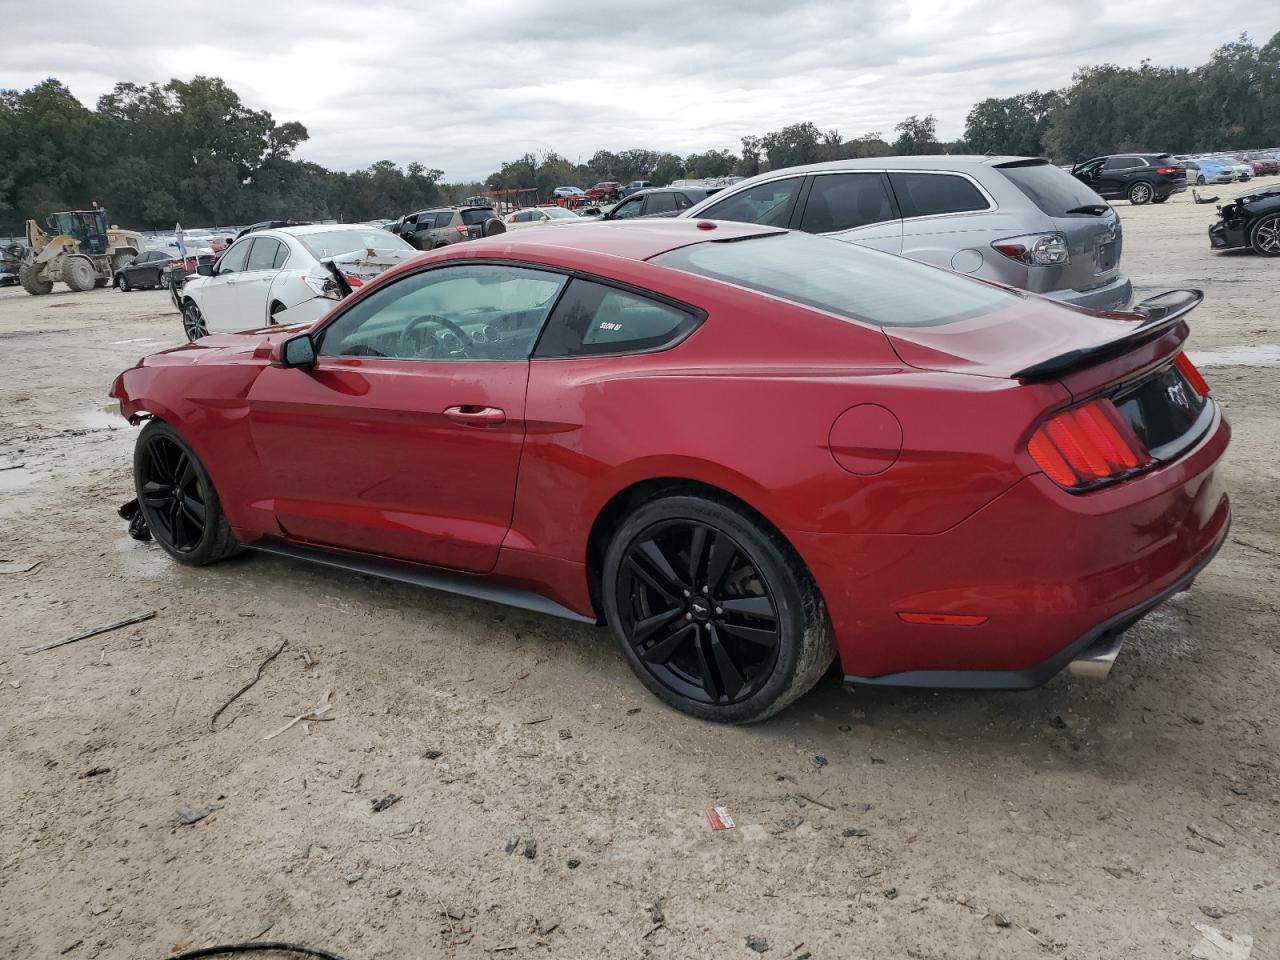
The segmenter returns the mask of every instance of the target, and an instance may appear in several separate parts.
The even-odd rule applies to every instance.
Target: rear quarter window
[[[492,209],[484,208],[476,209],[464,209],[461,213],[463,223],[469,225],[480,225],[493,218],[494,216]]]
[[[597,355],[611,355],[648,352],[672,346],[688,335],[701,319],[696,313],[630,291],[582,279],[573,279],[549,321],[535,351],[535,356],[541,358],[568,358]]]
[[[1051,217],[1079,216],[1090,217],[1090,213],[1082,208],[1090,207],[1095,208],[1106,204],[1092,189],[1073,176],[1050,164],[1041,162],[1032,164],[1022,164],[998,167],[998,172],[1010,181],[1045,214]]]
[[[934,216],[946,214],[988,210],[990,205],[979,189],[967,179],[953,174],[904,172],[888,174],[903,217]]]

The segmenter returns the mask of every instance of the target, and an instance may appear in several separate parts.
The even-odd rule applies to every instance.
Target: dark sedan
[[[1250,247],[1261,256],[1280,256],[1280,185],[1249,191],[1219,207],[1220,220],[1209,228],[1210,243],[1213,249],[1229,249]]]
[[[153,289],[168,285],[164,275],[165,271],[175,260],[168,253],[157,250],[148,250],[141,253],[115,273],[113,285],[125,292],[140,288]]]
[[[700,202],[721,188],[693,187],[659,187],[639,190],[631,194],[605,214],[601,219],[616,220],[643,217],[672,217]]]

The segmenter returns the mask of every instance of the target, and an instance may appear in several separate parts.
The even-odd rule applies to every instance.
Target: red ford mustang
[[[1093,314],[838,241],[745,224],[672,220],[533,231],[453,247],[409,261],[341,302],[312,327],[276,327],[211,337],[146,358],[118,377],[111,392],[139,433],[134,466],[142,514],[162,548],[184,564],[210,564],[245,546],[608,625],[638,677],[662,700],[701,718],[741,722],[765,718],[808,690],[838,654],[846,679],[861,683],[1004,688],[1034,687],[1069,665],[1105,675],[1125,628],[1196,576],[1225,539],[1230,505],[1217,469],[1230,428],[1181,348],[1198,291],[1178,291],[1148,300],[1132,313]]]

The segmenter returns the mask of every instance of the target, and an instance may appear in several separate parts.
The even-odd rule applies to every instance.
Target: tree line
[[[970,109],[961,140],[940,142],[934,115],[905,117],[890,134],[876,131],[849,138],[806,121],[742,139],[738,150],[710,149],[685,155],[647,149],[599,150],[581,164],[552,151],[508,161],[482,182],[445,184],[442,171],[416,161],[403,167],[385,160],[356,171],[334,171],[292,156],[309,135],[300,122],[277,123],[269,112],[250,109],[221,79],[204,77],[158,84],[119,83],[90,110],[53,78],[24,91],[0,90],[0,234],[20,233],[25,219],[98,201],[118,224],[141,229],[164,229],[181,220],[192,226],[246,223],[271,218],[361,220],[395,216],[428,205],[458,201],[481,190],[532,189],[545,199],[557,185],[587,186],[600,180],[669,182],[675,179],[754,175],[771,169],[836,159],[963,152],[1044,156],[1063,163],[1119,151],[1152,150],[1186,153],[1280,146],[1280,32],[1260,47],[1246,35],[1215,50],[1207,62],[1195,68],[1103,65],[1080,68],[1064,89],[985,99]]]

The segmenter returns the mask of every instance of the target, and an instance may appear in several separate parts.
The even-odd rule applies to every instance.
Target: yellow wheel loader
[[[19,270],[19,279],[24,289],[33,296],[50,293],[55,282],[64,282],[74,291],[86,291],[109,284],[117,271],[143,250],[143,236],[139,233],[107,226],[107,211],[96,206],[91,209],[54,213],[46,219],[47,233],[33,220],[28,220],[26,226],[27,241],[33,255]]]

